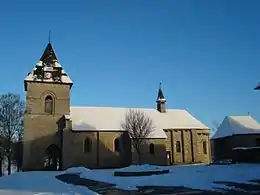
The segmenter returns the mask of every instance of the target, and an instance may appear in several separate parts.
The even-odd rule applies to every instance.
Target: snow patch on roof
[[[260,149],[260,146],[255,146],[257,147],[237,147],[231,149],[233,150],[249,150]]]
[[[225,118],[221,124],[218,128],[216,132],[212,137],[212,139],[214,139],[226,137],[239,134],[260,134],[260,124],[254,119],[251,116],[247,115],[249,116],[229,116],[225,117]]]
[[[34,70],[28,74],[25,79],[25,81],[31,81],[46,82],[53,83],[51,82],[56,82],[58,81],[54,81],[52,78],[48,79],[40,79],[36,77],[33,73],[33,71],[36,69],[32,69]],[[71,84],[73,83],[72,81],[68,75],[62,75],[61,78],[61,83]],[[66,74],[65,70],[64,72],[63,70],[63,74]]]
[[[166,113],[160,113],[156,109],[140,108],[130,108],[108,107],[71,107],[72,130],[79,131],[117,131],[122,130],[121,125],[125,120],[125,115],[129,109],[134,109],[142,111],[153,121],[153,125],[155,126],[155,130],[149,135],[149,138],[166,138],[166,135],[163,129],[210,129],[195,118],[185,110],[173,109],[168,109]]]

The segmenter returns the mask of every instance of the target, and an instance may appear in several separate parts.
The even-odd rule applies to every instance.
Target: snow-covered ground
[[[66,173],[79,173],[82,178],[87,178],[93,180],[116,184],[116,188],[127,189],[136,189],[137,186],[145,186],[149,185],[160,186],[182,186],[195,189],[215,190],[221,188],[228,188],[224,185],[214,184],[214,181],[228,181],[242,183],[246,183],[250,180],[255,179],[260,179],[260,164],[233,164],[229,165],[188,165],[165,167],[147,165],[137,166],[132,166],[120,169],[98,170],[91,170],[81,167],[74,167],[62,172],[24,172],[14,173],[9,176],[0,177],[0,194],[7,195],[54,195],[58,194],[69,195],[84,195],[97,194],[82,186],[76,186],[67,184],[56,179],[55,176]],[[135,177],[113,177],[114,171],[132,171],[130,172],[153,170],[158,170],[162,169],[170,169],[170,174]]]
[[[54,177],[60,172],[18,172],[8,176],[4,176],[0,178],[0,194],[3,195],[62,195],[92,195],[97,194],[84,187],[71,185],[61,182]]]
[[[248,180],[256,179],[260,179],[260,164],[232,164],[230,165],[187,165],[179,166],[163,167],[146,165],[138,166],[132,166],[121,169],[117,169],[117,171],[137,171],[165,169],[169,169],[171,173],[167,174],[147,176],[135,177],[117,177],[113,176],[114,170],[92,170],[86,169],[82,167],[74,168],[69,169],[64,172],[71,173],[80,173],[81,178],[86,178],[99,181],[116,184],[117,188],[124,189],[137,189],[136,186],[152,186],[150,185],[159,186],[182,186],[195,189],[212,190],[222,188],[228,188],[227,186],[219,184],[215,184],[214,181],[226,181],[242,183],[248,183]]]

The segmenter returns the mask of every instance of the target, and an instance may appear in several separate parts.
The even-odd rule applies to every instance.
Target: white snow
[[[47,82],[55,82],[52,78],[50,79],[42,79],[44,80],[36,78],[34,74],[33,73],[36,69],[36,67],[34,67],[30,73],[26,76],[25,81],[29,81],[42,82],[42,81]],[[54,65],[56,67],[58,67],[62,69],[61,83],[71,84],[73,83],[69,76],[67,74],[62,67],[58,62],[55,62]],[[46,71],[54,71],[54,68],[51,66],[52,67],[44,66],[42,61],[40,61],[35,65],[38,66],[43,66],[43,70]]]
[[[42,69],[45,71],[54,71],[53,67],[50,67],[46,66]]]
[[[65,119],[67,120],[71,119],[70,114],[64,114]]]
[[[166,99],[162,98],[160,98],[156,101],[166,102]]]
[[[60,67],[61,69],[61,67],[60,63],[56,62],[55,63],[55,67]]]
[[[91,195],[98,194],[85,187],[81,186],[76,186],[67,184],[58,180],[54,177],[60,172],[18,172],[20,173],[15,173],[9,176],[5,176],[0,178],[0,194],[3,195],[62,195]]]
[[[35,65],[38,66],[42,66],[42,61],[40,61]]]
[[[52,78],[50,79],[45,79],[41,80],[43,79],[37,79],[33,74],[33,70],[32,73],[31,71],[29,75],[27,75],[27,78],[26,76],[25,81],[34,81],[43,82],[41,81],[52,83],[50,82],[55,82]],[[62,75],[61,78],[61,83],[71,84],[73,83],[69,76],[65,75]]]
[[[225,118],[221,124],[218,128],[216,132],[212,137],[212,139],[222,138],[224,137],[241,134],[260,134],[260,124],[254,119],[251,116],[247,115],[249,116],[229,116],[225,117]]]
[[[81,178],[86,178],[99,181],[115,184],[117,188],[130,190],[137,189],[136,186],[147,186],[145,185],[153,186],[182,186],[195,189],[210,190],[218,190],[219,188],[226,189],[231,188],[224,185],[218,184],[214,184],[214,181],[226,181],[242,183],[249,183],[248,180],[255,179],[260,179],[260,164],[233,164],[229,165],[193,165],[191,166],[187,165],[179,166],[163,167],[146,165],[140,166],[132,166],[117,170],[131,171],[150,170],[167,169],[171,170],[169,174],[155,175],[150,176],[134,177],[117,177],[113,176],[114,170],[91,170],[83,168],[84,167],[70,169],[69,172],[80,173]]]
[[[116,171],[129,172],[136,172],[149,171],[160,170],[164,169],[164,168],[164,167],[153,165],[145,164],[143,165],[132,165],[127,167],[116,169]],[[168,169],[168,167],[165,168],[166,169]]]
[[[104,131],[119,131],[121,128],[121,124],[124,122],[126,113],[130,109],[139,110],[144,112],[153,122],[155,129],[149,136],[149,138],[168,138],[163,130],[164,129],[204,129],[208,130],[209,128],[203,124],[189,113],[185,110],[175,109],[167,109],[167,113],[160,113],[156,109],[140,108],[130,108],[108,107],[70,107],[71,112],[70,113],[72,121],[72,130],[81,131],[97,131],[95,130]]]
[[[248,181],[254,179],[260,179],[260,164],[232,164],[230,165],[193,165],[171,166],[155,166],[149,165],[133,166],[135,165],[120,169],[98,170],[92,170],[81,167],[74,167],[62,172],[21,172],[15,173],[9,176],[0,177],[0,194],[7,195],[56,195],[60,194],[67,195],[88,195],[97,194],[86,187],[67,184],[56,179],[55,176],[60,174],[71,173],[80,174],[80,177],[115,184],[117,188],[132,190],[137,188],[137,186],[182,186],[195,189],[210,190],[228,189],[231,188],[221,184],[214,184],[214,181],[246,183],[256,184]],[[114,171],[134,171],[132,172],[158,170],[163,170],[167,169],[171,170],[169,174],[147,176],[135,177],[117,177],[113,176]]]
[[[62,83],[68,83],[72,84],[73,83],[69,76],[67,75],[62,75],[61,78]]]
[[[257,147],[236,147],[231,150],[245,150],[256,149],[260,149],[260,146],[255,146]]]
[[[83,172],[90,171],[91,171],[91,170],[84,167],[71,167],[73,168],[68,168],[67,170],[62,172],[61,174],[79,174]]]

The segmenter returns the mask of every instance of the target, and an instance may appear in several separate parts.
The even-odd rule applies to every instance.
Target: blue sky
[[[71,94],[71,105],[86,106],[154,107],[159,83],[162,80],[168,108],[177,108],[186,109],[211,128],[214,120],[221,122],[226,115],[246,115],[249,111],[253,117],[260,121],[260,91],[254,91],[253,87],[260,81],[260,1],[256,0],[210,0],[183,0],[179,1],[171,0],[144,0],[76,1],[53,1],[11,0],[0,2],[0,51],[1,81],[0,93],[12,92],[21,94],[24,98],[23,79],[39,59],[48,41],[48,30],[52,31],[52,42],[60,62],[74,82]]]

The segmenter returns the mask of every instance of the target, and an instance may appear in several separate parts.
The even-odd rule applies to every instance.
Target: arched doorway
[[[60,149],[57,145],[53,144],[49,146],[46,150],[44,160],[44,168],[47,170],[59,170],[60,158]]]

